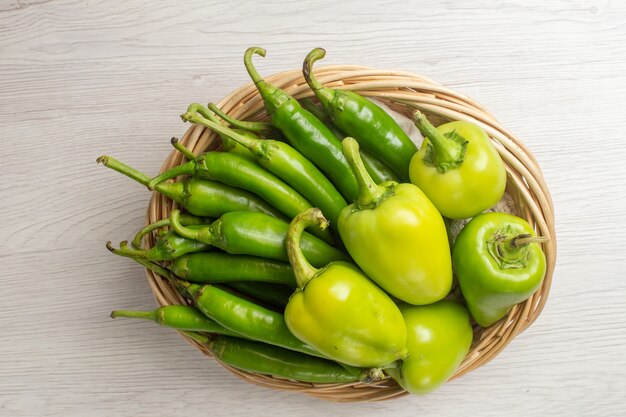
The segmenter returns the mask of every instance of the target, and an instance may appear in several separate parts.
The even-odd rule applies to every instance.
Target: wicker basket
[[[354,90],[365,96],[378,98],[398,112],[410,115],[412,109],[419,108],[435,121],[464,120],[478,124],[488,133],[505,163],[508,175],[507,192],[514,200],[518,215],[528,220],[540,235],[549,237],[551,241],[543,246],[547,260],[547,272],[541,286],[531,298],[513,308],[506,318],[485,329],[478,327],[474,328],[474,342],[467,356],[452,378],[456,378],[490,361],[514,338],[534,322],[540,313],[547,299],[555,263],[556,247],[553,207],[550,195],[536,160],[520,141],[496,121],[490,113],[479,104],[465,96],[442,86],[424,77],[405,71],[381,70],[358,66],[329,66],[317,68],[315,72],[320,82],[327,86]],[[391,378],[372,384],[353,383],[347,384],[311,384],[244,372],[225,366],[232,372],[244,380],[254,384],[277,389],[301,392],[327,400],[340,402],[379,401],[400,397],[406,394]],[[225,97],[218,105],[233,117],[254,120],[268,118],[254,84],[248,84]],[[313,95],[298,69],[269,76],[266,80],[280,87],[298,99]],[[217,135],[202,126],[192,125],[180,141],[196,153],[216,148],[220,144]],[[159,305],[165,305],[185,303],[184,298],[164,279],[147,270],[150,284]],[[155,193],[150,202],[147,213],[147,222],[153,222],[167,217],[174,206],[171,200]],[[163,163],[161,172],[182,163],[184,157],[174,150]],[[207,349],[187,339],[205,354],[211,356]],[[147,244],[150,248],[154,241],[149,236]]]

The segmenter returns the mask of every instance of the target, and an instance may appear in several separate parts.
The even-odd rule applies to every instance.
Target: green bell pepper
[[[287,238],[287,247],[289,258],[299,287],[289,300],[284,315],[287,326],[293,335],[327,357],[349,365],[361,367],[377,367],[391,363],[406,356],[406,329],[400,310],[389,297],[357,268],[351,264],[340,261],[332,262],[320,270],[313,268],[306,259],[300,247],[300,238],[304,229],[310,226],[320,226],[323,230],[328,226],[328,222],[317,207],[305,211],[294,218],[289,227]]]
[[[410,355],[397,367],[390,367],[384,371],[391,376],[407,391],[413,394],[425,394],[434,390],[447,381],[461,363],[467,354],[472,343],[473,335],[469,314],[465,308],[454,301],[448,300],[443,300],[434,304],[423,306],[414,306],[404,305],[400,307],[403,316],[407,327],[407,347]]]
[[[342,210],[339,219],[338,229],[344,245],[356,263],[367,275],[387,292],[403,301],[417,305],[429,304],[444,298],[451,289],[452,279],[452,267],[446,229],[442,218],[436,208],[419,188],[411,184],[399,184],[395,182],[388,182],[377,185],[366,171],[359,155],[358,143],[351,137],[343,140],[343,150],[357,178],[360,193],[356,201]]]
[[[473,218],[463,229],[458,236],[453,249],[453,265],[461,290],[471,314],[479,325],[487,327],[504,317],[514,305],[527,299],[537,290],[546,272],[546,259],[539,243],[546,242],[546,238],[534,236],[534,231],[525,220],[509,214],[492,212],[482,214]]]

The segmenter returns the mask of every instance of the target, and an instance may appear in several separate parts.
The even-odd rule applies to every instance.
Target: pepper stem
[[[357,141],[350,137],[345,137],[342,142],[342,149],[345,156],[357,181],[359,188],[359,194],[355,203],[359,208],[365,208],[377,205],[381,200],[385,198],[388,193],[388,189],[384,187],[377,185],[375,181],[371,178],[364,165],[359,152],[359,145]]]
[[[194,153],[179,142],[178,138],[174,137],[171,138],[171,143],[174,148],[179,152],[183,154],[185,158],[189,161],[193,161],[198,157]]]
[[[549,241],[549,237],[533,236],[527,233],[515,234],[514,235],[509,225],[505,230],[500,230],[493,234],[487,241],[487,248],[489,253],[502,269],[514,269],[526,267],[528,263],[530,254],[529,249],[529,245],[533,243],[544,243]]]
[[[319,270],[313,267],[308,261],[304,255],[300,246],[300,242],[303,231],[308,227],[313,226],[318,226],[321,230],[325,230],[329,224],[328,220],[324,217],[320,209],[316,208],[309,208],[296,216],[290,223],[287,234],[286,243],[289,261],[292,266],[298,287],[303,288],[316,274]]]
[[[148,251],[143,249],[139,249],[132,247],[128,247],[128,242],[123,240],[120,244],[120,248],[114,248],[109,240],[106,245],[107,249],[113,253],[120,256],[132,258],[136,260],[148,260]]]
[[[211,349],[212,347],[211,339],[207,336],[201,333],[192,331],[182,331],[181,329],[180,333],[181,333],[198,343]]]
[[[209,103],[207,108],[225,121],[231,125],[239,129],[250,131],[250,132],[275,134],[276,130],[274,126],[269,122],[253,121],[244,121],[236,119],[230,116],[221,110],[217,105],[213,103]]]
[[[550,241],[550,237],[538,236],[533,236],[529,234],[520,234],[511,240],[511,245],[515,247],[524,246],[533,243],[541,244],[546,243]]]
[[[175,178],[182,175],[191,175],[195,172],[196,164],[196,160],[191,160],[184,164],[174,167],[151,179],[147,185],[150,190],[154,190],[161,183],[169,179]],[[173,140],[172,144],[178,144],[178,142]],[[180,146],[184,146],[181,143]]]
[[[245,67],[253,82],[256,84],[260,83],[264,81],[252,63],[252,56],[255,54],[265,58],[266,54],[266,50],[262,48],[258,47],[250,47],[245,51],[244,58],[244,63]]]
[[[181,215],[179,210],[173,210],[170,214],[169,220],[172,227],[176,233],[185,238],[194,240],[211,245],[213,241],[213,234],[210,226],[194,229],[189,228],[184,226],[181,221]]]
[[[131,243],[132,248],[139,250],[142,246],[142,241],[143,237],[155,230],[170,225],[169,217],[155,222],[148,225],[142,229],[136,234]]]
[[[158,310],[146,311],[119,310],[115,310],[111,312],[110,318],[115,318],[121,317],[130,318],[135,318],[144,319],[156,322],[157,318],[157,314]]]
[[[312,70],[313,64],[317,61],[325,57],[326,51],[322,48],[315,48],[307,55],[303,63],[303,76],[307,83],[314,92],[320,101],[320,102],[325,108],[331,102],[335,94],[333,90],[325,87],[317,80]]]
[[[468,142],[465,138],[455,131],[445,134],[436,129],[428,120],[425,115],[418,110],[416,110],[413,115],[414,123],[424,137],[428,139],[427,144],[428,148],[423,160],[428,165],[435,166],[439,172],[443,173],[461,166],[463,162]]]
[[[216,132],[220,135],[231,139],[245,147],[258,156],[263,156],[263,146],[261,141],[259,140],[243,136],[222,125],[221,123],[217,123],[206,118],[199,114],[190,112],[189,111],[180,117],[187,121],[205,126]]]
[[[99,157],[98,157],[96,161],[98,164],[102,164],[106,167],[114,170],[148,187],[150,181],[150,177],[122,163],[111,156],[104,155]]]

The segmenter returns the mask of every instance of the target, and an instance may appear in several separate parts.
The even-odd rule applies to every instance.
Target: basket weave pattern
[[[489,112],[476,102],[427,78],[408,72],[392,70],[379,70],[366,67],[341,65],[321,67],[314,71],[320,82],[329,87],[353,90],[363,95],[382,100],[393,109],[408,116],[417,107],[435,123],[453,120],[465,120],[479,125],[487,132],[506,165],[507,175],[507,192],[514,200],[518,216],[525,218],[536,230],[539,235],[549,237],[551,241],[543,246],[547,261],[547,272],[541,286],[532,297],[512,309],[506,318],[485,329],[475,327],[473,344],[467,356],[452,378],[458,377],[490,361],[516,336],[533,323],[540,313],[547,299],[556,257],[556,246],[553,207],[550,195],[537,162],[521,141],[499,124]],[[407,394],[390,378],[371,384],[356,383],[344,384],[311,384],[244,372],[224,365],[229,370],[244,380],[262,386],[283,390],[298,391],[327,400],[343,402],[387,400]],[[253,84],[248,84],[225,97],[218,105],[224,111],[235,118],[255,120],[267,119],[261,98]],[[313,96],[299,69],[268,76],[267,81],[276,85],[298,99]],[[180,141],[195,153],[216,149],[220,145],[218,136],[202,126],[191,125]],[[186,303],[183,297],[162,278],[151,271],[147,271],[148,279],[159,306]],[[147,222],[153,222],[167,217],[176,204],[155,192],[147,210]],[[183,163],[183,156],[174,150],[164,162],[161,172]],[[207,349],[187,339],[205,354],[211,356]],[[155,243],[150,235],[146,243],[149,248]]]

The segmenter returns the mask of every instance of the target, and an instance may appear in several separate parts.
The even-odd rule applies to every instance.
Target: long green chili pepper
[[[189,212],[197,216],[212,217],[218,217],[226,212],[235,211],[256,211],[280,218],[285,218],[282,214],[269,204],[250,192],[216,182],[195,178],[191,178],[182,181],[174,182],[162,182],[154,186],[155,190],[183,206]],[[144,185],[148,186],[151,178],[109,156],[101,156],[96,161]]]
[[[325,56],[325,50],[321,48],[315,48],[306,57],[303,66],[304,77],[335,125],[348,136],[354,137],[362,147],[374,154],[390,167],[406,183],[409,179],[409,166],[411,159],[417,150],[416,146],[389,114],[375,104],[364,97],[351,91],[327,88],[322,86],[315,77],[312,71],[313,63]]]
[[[211,250],[212,246],[205,243],[183,237],[172,231],[170,231],[159,237],[153,247],[149,249],[138,249],[133,247],[129,247],[127,241],[121,241],[119,250],[112,247],[111,242],[107,242],[107,248],[112,252],[120,256],[143,259],[150,261],[168,261],[173,260],[183,255],[196,252],[201,252]],[[185,226],[191,229],[200,227],[196,225],[191,226]]]
[[[366,169],[374,181],[378,184],[388,181],[400,182],[400,180],[393,170],[380,160],[370,153],[363,149],[360,149],[360,155]],[[339,140],[343,140],[345,136],[332,122],[327,114],[309,98],[301,100],[302,106],[309,111],[322,122],[336,135]]]
[[[185,332],[189,337],[208,348],[217,359],[228,365],[241,370],[299,381],[314,383],[347,383],[362,380],[368,383],[369,377],[367,372],[358,368],[348,369],[335,362],[292,351],[262,343],[233,337],[223,336],[208,337],[200,334],[192,334]]]
[[[215,246],[231,254],[240,254],[258,256],[287,262],[288,258],[285,242],[288,228],[288,223],[260,213],[248,212],[236,212],[226,213],[210,225],[197,229],[191,229],[180,224],[179,219],[180,214],[179,210],[173,210],[170,215],[171,225],[179,235]],[[302,239],[302,249],[310,263],[319,267],[325,265],[334,260],[347,260],[346,255],[342,252],[312,235],[305,233]]]
[[[250,150],[259,164],[291,186],[312,204],[320,209],[330,221],[331,225],[335,226],[339,213],[347,204],[341,195],[327,178],[306,158],[300,153],[289,145],[283,142],[267,139],[263,140],[242,136],[231,130],[200,115],[189,111],[181,117],[185,120],[205,126],[217,132],[224,137],[228,137]],[[200,106],[192,104],[190,108],[194,107]]]
[[[297,339],[288,329],[282,314],[260,306],[226,291],[213,285],[201,285],[193,284],[173,278],[172,282],[192,299],[195,306],[208,317],[224,327],[239,334],[244,337],[316,356],[323,356],[314,349]]]
[[[294,291],[293,288],[284,285],[250,281],[231,282],[228,285],[238,291],[253,297],[272,306],[279,308],[283,311],[290,297]]]
[[[303,108],[295,99],[282,90],[264,81],[252,64],[252,55],[257,54],[265,57],[265,50],[257,47],[251,47],[245,51],[244,62],[247,71],[258,89],[273,124],[281,130],[291,145],[318,167],[338,189],[347,201],[353,201],[359,193],[356,180],[341,150],[341,143],[333,133],[319,120],[308,111]]]
[[[243,131],[253,132],[264,137],[271,137],[275,138],[283,135],[271,122],[253,121],[244,121],[233,118],[223,111],[214,103],[208,103],[207,108],[235,128],[234,130],[238,132]]]
[[[161,220],[154,222],[146,226],[137,233],[131,242],[131,246],[136,249],[140,249],[142,246],[142,241],[145,236],[154,231],[171,225],[170,224],[169,217]],[[182,213],[180,218],[181,224],[186,226],[207,224],[211,222],[211,219],[202,218],[186,213]]]
[[[194,253],[181,256],[175,259],[168,265],[168,269],[182,279],[196,283],[227,283],[243,281],[255,281],[278,284],[282,284],[294,287],[296,286],[295,278],[291,267],[288,263],[270,259],[245,255],[233,255],[219,251]]]
[[[192,175],[199,178],[218,181],[228,185],[249,191],[257,195],[290,218],[295,217],[301,210],[312,207],[310,203],[300,194],[291,187],[274,175],[267,171],[257,164],[241,156],[226,152],[208,152],[197,157],[196,159],[175,167],[153,178],[148,184],[148,188],[155,188],[165,180],[182,175]],[[313,229],[312,232],[329,242],[333,241],[332,237],[329,232]],[[173,138],[172,143],[178,150],[185,147]]]
[[[116,318],[120,317],[144,319],[152,321],[162,326],[180,330],[204,332],[234,336],[238,334],[225,328],[207,317],[200,311],[192,306],[178,305],[169,305],[149,311],[114,310],[111,314],[111,318]]]

